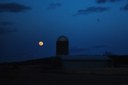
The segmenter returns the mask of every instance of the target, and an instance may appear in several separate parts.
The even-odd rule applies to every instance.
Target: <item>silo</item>
[[[68,55],[69,53],[69,41],[67,37],[62,35],[62,36],[59,37],[56,42],[56,55]]]

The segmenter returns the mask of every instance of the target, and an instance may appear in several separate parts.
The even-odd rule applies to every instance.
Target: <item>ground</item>
[[[84,70],[77,70],[59,69],[49,69],[35,68],[37,69],[33,68],[26,69],[20,68],[11,69],[1,69],[0,76],[0,80],[1,84],[0,85],[128,85],[128,68],[103,68],[87,69],[87,68]]]

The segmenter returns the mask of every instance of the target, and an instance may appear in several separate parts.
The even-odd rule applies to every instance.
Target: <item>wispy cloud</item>
[[[12,12],[16,13],[19,12],[23,12],[23,11],[32,9],[32,8],[18,3],[1,3],[0,6],[0,12]]]
[[[70,49],[70,51],[77,52],[85,51],[89,51],[91,49],[87,48],[73,48],[75,49]]]
[[[12,22],[4,21],[2,22],[0,22],[0,25],[3,26],[13,25],[13,23]]]
[[[63,5],[61,4],[63,3],[50,3],[48,7],[46,8],[49,9],[55,9]]]
[[[109,47],[106,45],[95,45],[93,46],[92,46],[88,48],[76,48],[78,47],[71,49],[70,50],[70,51],[77,52],[83,52],[92,50],[96,49],[107,48]]]
[[[92,48],[105,48],[109,46],[106,45],[94,45],[96,46],[92,46]]]
[[[128,11],[128,4],[127,4],[123,7],[121,7],[121,10]]]
[[[91,13],[99,13],[104,12],[109,10],[109,8],[105,7],[98,7],[92,6],[94,7],[89,7],[85,9],[81,9],[77,11],[77,13],[73,16],[80,15],[85,15]]]
[[[97,3],[106,3],[108,1],[106,0],[96,0]]]
[[[7,28],[9,27],[4,27],[0,26],[0,34],[6,34],[14,32],[17,32],[17,29]]]
[[[122,0],[107,0],[110,2],[117,2]]]
[[[96,3],[106,3],[107,2],[112,3],[117,2],[122,0],[96,0]]]

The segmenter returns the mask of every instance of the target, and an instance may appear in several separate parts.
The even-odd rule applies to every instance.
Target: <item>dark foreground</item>
[[[53,69],[49,70],[37,69],[15,69],[1,70],[0,73],[0,85],[128,85],[128,69],[126,68],[118,68],[114,69],[108,68],[109,69],[105,68],[107,69],[86,69],[82,71],[78,70],[79,71],[69,70],[57,70]]]

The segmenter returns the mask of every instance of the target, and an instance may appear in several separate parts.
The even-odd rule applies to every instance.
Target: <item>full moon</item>
[[[43,46],[44,45],[43,41],[39,41],[38,45],[39,43],[39,46]]]

